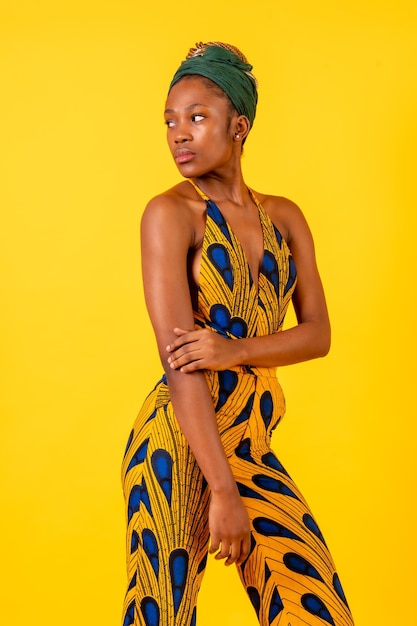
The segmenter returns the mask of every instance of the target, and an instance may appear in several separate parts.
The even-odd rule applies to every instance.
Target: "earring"
[[[235,136],[235,139],[239,139],[240,137],[239,133],[238,135],[237,133]]]

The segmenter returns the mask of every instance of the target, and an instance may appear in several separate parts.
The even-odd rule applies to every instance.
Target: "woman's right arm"
[[[172,403],[177,420],[211,489],[210,518],[211,552],[216,551],[221,543],[221,549],[216,558],[226,558],[226,564],[243,562],[249,552],[249,522],[219,436],[213,404],[203,372],[199,371],[188,374],[172,369],[167,360],[169,354],[165,347],[175,339],[174,327],[194,328],[194,320],[187,271],[187,255],[195,237],[191,211],[185,206],[179,206],[176,198],[168,195],[155,197],[146,207],[141,224],[141,241],[143,282],[147,306],[157,341],[160,356],[166,375]]]

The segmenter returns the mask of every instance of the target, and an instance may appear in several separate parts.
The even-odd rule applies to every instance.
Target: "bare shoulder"
[[[196,200],[193,189],[189,183],[184,181],[152,198],[147,204],[143,213],[141,223],[142,233],[147,233],[151,234],[157,230],[162,233],[173,235],[180,233],[189,239],[191,246],[194,239],[199,215],[204,207],[200,201]]]
[[[192,196],[188,188],[193,189],[184,181],[154,197],[147,203],[143,214],[143,218],[148,219],[156,219],[165,218],[170,219],[172,215],[175,218],[186,219],[191,208],[191,202]]]
[[[270,195],[254,192],[259,201],[270,217],[272,221],[289,245],[290,243],[300,235],[306,234],[310,235],[309,227],[301,209],[296,203],[286,197]]]

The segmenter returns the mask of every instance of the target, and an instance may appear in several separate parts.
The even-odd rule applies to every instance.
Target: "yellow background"
[[[0,620],[2,624],[113,626],[119,624],[124,586],[124,515],[118,468],[130,428],[145,395],[161,372],[142,297],[138,232],[141,211],[149,198],[179,180],[165,144],[162,110],[168,82],[187,49],[197,40],[220,39],[239,45],[252,62],[260,85],[260,103],[254,128],[245,148],[244,167],[247,181],[254,189],[288,196],[300,204],[313,230],[333,324],[333,349],[327,358],[280,371],[288,406],[287,416],[275,435],[274,447],[308,498],[330,546],[358,626],[415,623],[415,538],[416,306],[416,45],[417,10],[415,1],[353,0],[348,3],[270,0],[145,2],[124,0],[20,1],[0,2],[1,96],[0,100],[1,150],[1,437],[1,549]],[[201,595],[199,626],[255,625],[254,615],[233,571],[211,562]]]

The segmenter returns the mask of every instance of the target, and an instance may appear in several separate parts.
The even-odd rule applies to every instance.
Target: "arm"
[[[279,366],[288,365],[324,356],[328,353],[330,346],[330,325],[324,292],[317,266],[313,239],[306,221],[300,209],[291,203],[288,236],[288,241],[297,270],[297,282],[293,297],[293,302],[298,324],[294,327],[267,337],[260,337],[253,340],[242,340],[239,347],[242,353],[243,364],[259,366]]]
[[[166,195],[157,197],[149,203],[142,218],[141,231],[143,276],[146,303],[155,333],[161,359],[167,378],[171,399],[178,422],[211,489],[210,519],[211,552],[215,551],[221,542],[221,549],[216,558],[227,558],[226,563],[240,562],[247,556],[249,549],[249,522],[219,436],[212,399],[203,372],[197,372],[187,376],[168,367],[166,346],[175,336],[172,329],[176,326],[193,327],[194,322],[187,273],[187,256],[193,240],[192,213],[184,206],[179,206],[175,198]]]
[[[287,201],[285,216],[288,234],[287,238],[297,269],[298,278],[293,297],[293,301],[298,323],[295,327],[267,336],[232,340],[226,339],[208,330],[187,331],[183,330],[190,327],[182,326],[174,330],[178,338],[168,346],[170,367],[186,372],[190,372],[205,368],[210,369],[226,369],[232,366],[245,364],[261,367],[274,367],[292,364],[323,356],[328,352],[330,345],[330,326],[324,293],[316,263],[314,245],[310,230],[303,215],[297,206]]]

